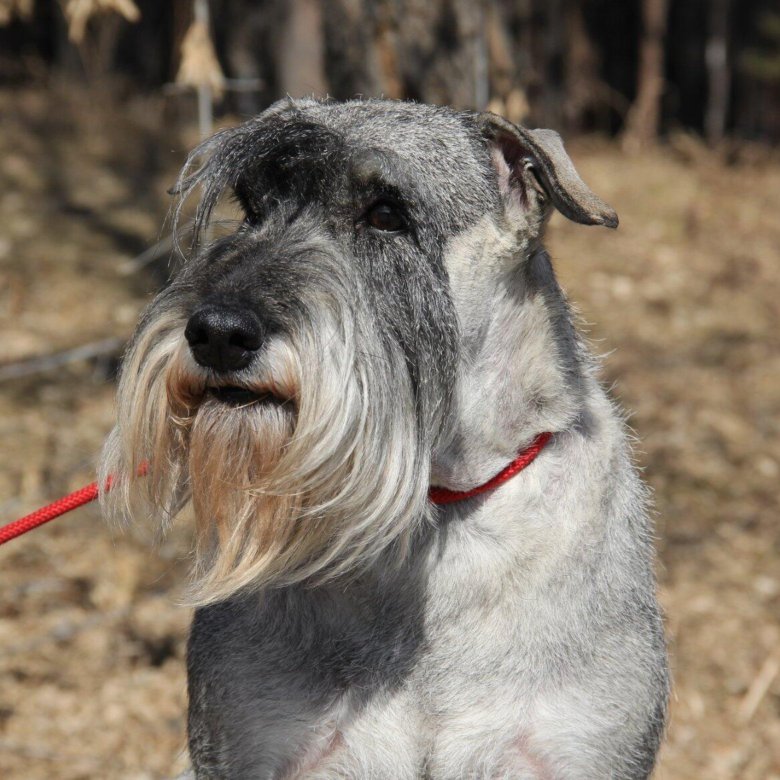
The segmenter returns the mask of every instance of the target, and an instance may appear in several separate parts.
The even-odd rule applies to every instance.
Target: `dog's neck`
[[[543,431],[558,432],[571,427],[583,412],[590,379],[586,354],[576,333],[566,299],[555,278],[547,253],[539,247],[526,259],[496,279],[492,305],[463,359],[445,431],[432,459],[431,483],[455,490],[468,490],[487,481],[510,462]]]

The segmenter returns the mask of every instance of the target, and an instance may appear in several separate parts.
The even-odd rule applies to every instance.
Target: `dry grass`
[[[676,687],[669,737],[657,777],[663,780],[765,780],[780,778],[780,531],[776,485],[780,474],[780,221],[780,164],[768,157],[727,168],[701,153],[689,162],[669,151],[627,159],[612,147],[580,145],[574,152],[587,179],[622,215],[618,233],[578,227],[555,217],[549,241],[563,282],[591,326],[591,337],[605,354],[604,375],[628,410],[642,443],[639,458],[657,495],[662,597],[667,610]],[[0,775],[4,778],[153,778],[170,776],[183,766],[185,690],[183,654],[188,612],[175,605],[185,569],[183,533],[155,551],[141,536],[110,533],[90,507],[0,550]],[[0,362],[116,335],[126,336],[153,282],[117,273],[118,264],[156,238],[164,208],[164,191],[182,154],[156,133],[154,110],[72,120],[86,105],[77,98],[55,104],[49,94],[0,95],[5,114],[0,141]],[[0,387],[0,522],[11,519],[91,479],[94,458],[111,423],[113,387],[102,365],[78,365]],[[127,116],[147,116],[148,128]]]

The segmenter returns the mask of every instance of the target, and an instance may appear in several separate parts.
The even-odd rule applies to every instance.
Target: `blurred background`
[[[378,95],[496,111],[519,123],[558,128],[585,180],[621,214],[618,232],[587,229],[554,216],[547,239],[560,277],[603,364],[603,378],[626,409],[638,437],[637,457],[655,491],[661,596],[665,607],[675,683],[669,734],[656,777],[671,780],[780,779],[780,532],[777,490],[780,474],[780,10],[777,0],[228,0],[0,0],[0,524],[93,480],[96,457],[112,419],[117,361],[141,309],[168,277],[171,246],[165,227],[169,188],[188,150],[212,129],[242,121],[285,94]],[[105,528],[95,507],[89,506],[0,549],[0,778],[167,778],[184,767],[186,697],[183,658],[189,612],[176,604],[186,575],[187,521],[159,547],[142,528],[124,534]]]

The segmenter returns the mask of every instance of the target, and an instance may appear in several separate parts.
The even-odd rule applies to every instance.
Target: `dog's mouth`
[[[234,407],[245,407],[259,404],[280,405],[289,404],[289,399],[282,398],[271,390],[256,391],[245,387],[229,385],[207,387],[207,396],[222,404]]]

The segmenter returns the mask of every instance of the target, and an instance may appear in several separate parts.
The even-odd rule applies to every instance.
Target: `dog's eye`
[[[406,221],[400,209],[387,201],[380,201],[373,205],[367,212],[365,216],[366,222],[375,229],[387,232],[395,232],[403,230],[406,226]]]

